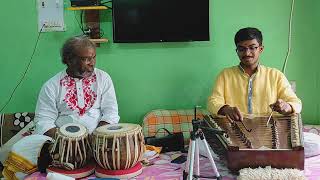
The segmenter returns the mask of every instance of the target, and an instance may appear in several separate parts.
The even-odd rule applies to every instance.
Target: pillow
[[[0,160],[4,165],[4,162],[7,158],[12,146],[22,138],[26,136],[31,135],[33,132],[34,123],[33,121],[29,123],[26,126],[18,132],[10,139],[4,144],[0,147]],[[8,129],[7,127],[3,128],[4,129]]]
[[[184,143],[185,145],[189,144],[190,131],[192,130],[192,119],[194,119],[194,109],[180,109],[172,110],[156,109],[146,114],[143,120],[143,126],[142,124],[143,132],[144,136],[147,137],[155,136],[157,130],[161,128],[165,128],[171,132],[175,133],[182,132],[183,134],[184,139]],[[203,109],[197,109],[197,113],[196,118],[203,119],[205,115],[209,115],[210,114],[207,110]],[[166,131],[161,131],[157,133],[157,137],[162,137],[167,135]]]
[[[305,132],[303,133],[304,137],[304,151],[306,159],[308,157],[310,157],[315,156],[320,154],[320,136],[316,134],[307,132]]]

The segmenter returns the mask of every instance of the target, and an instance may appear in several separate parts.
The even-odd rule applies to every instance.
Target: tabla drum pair
[[[101,177],[109,177],[126,178],[130,178],[136,176],[142,172],[142,167],[139,161],[140,161],[144,152],[144,140],[142,132],[142,129],[139,125],[126,123],[118,123],[120,124],[107,125],[99,127],[93,132],[93,136],[92,147],[93,155],[96,161],[99,166],[96,167],[96,176]]]
[[[50,152],[52,156],[53,160],[52,166],[48,168],[48,172],[55,172],[76,178],[81,178],[92,174],[96,167],[96,174],[99,177],[107,177],[130,178],[136,176],[142,172],[142,167],[139,161],[141,160],[144,150],[144,139],[142,133],[142,129],[139,125],[126,123],[122,123],[111,125],[107,125],[99,127],[93,132],[93,137],[90,145],[88,131],[83,125],[74,123],[68,123],[59,128],[55,135],[55,142]],[[97,167],[89,163],[92,154],[99,165]],[[93,150],[91,147],[92,144]]]

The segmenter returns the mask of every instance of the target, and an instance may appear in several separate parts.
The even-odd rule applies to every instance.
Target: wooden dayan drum
[[[231,171],[235,172],[241,169],[250,167],[253,168],[269,166],[276,168],[293,168],[304,169],[304,152],[302,130],[302,126],[300,114],[295,114],[290,116],[274,115],[271,120],[268,127],[266,126],[268,118],[268,116],[258,116],[251,118],[244,118],[243,122],[248,129],[253,129],[249,133],[241,122],[237,122],[231,123],[225,116],[206,116],[204,126],[208,126],[210,128],[216,128],[224,130],[226,133],[223,135],[214,134],[208,130],[203,129],[204,134],[213,151],[226,161],[228,167]]]
[[[123,123],[118,123],[120,124],[107,125],[99,127],[93,132],[93,142],[92,140],[93,154],[95,159],[98,164],[105,169],[112,170],[120,170],[132,168],[134,166],[140,161],[144,152],[144,140],[141,126],[135,124]]]
[[[53,159],[53,165],[67,170],[72,170],[80,168],[86,165],[90,158],[92,153],[90,144],[88,140],[88,130],[83,125],[74,123],[68,123],[59,128],[55,135],[55,142],[52,149],[51,148],[51,152]]]

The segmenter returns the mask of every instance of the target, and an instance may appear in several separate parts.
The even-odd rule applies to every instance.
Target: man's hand
[[[100,121],[97,127],[98,127],[109,124],[110,123],[108,123],[104,121]]]
[[[293,110],[290,104],[281,99],[279,99],[274,103],[269,106],[275,111],[279,112],[280,114],[287,115],[292,113],[293,111]]]
[[[243,121],[243,117],[239,109],[240,108],[234,107],[230,107],[229,105],[225,105],[227,106],[223,106],[219,111],[218,114],[223,115],[225,115],[229,120],[236,121]]]
[[[52,128],[50,129],[46,132],[43,134],[52,138],[54,138],[55,134],[57,130],[57,128]]]

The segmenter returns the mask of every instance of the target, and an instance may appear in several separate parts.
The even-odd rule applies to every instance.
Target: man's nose
[[[244,51],[245,56],[246,55],[250,55],[251,52],[250,49],[246,48]]]
[[[95,63],[92,59],[89,63],[90,66],[91,64],[91,66],[95,64]]]

